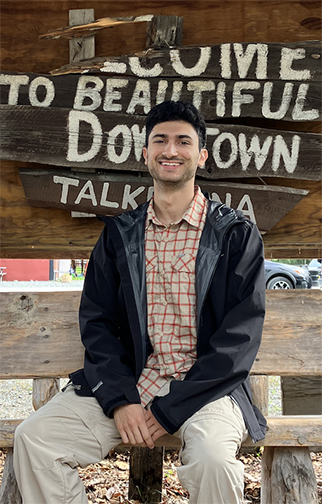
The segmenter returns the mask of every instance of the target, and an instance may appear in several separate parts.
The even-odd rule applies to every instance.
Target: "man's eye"
[[[188,141],[184,141],[184,140],[180,142],[182,145],[189,145],[189,142]]]

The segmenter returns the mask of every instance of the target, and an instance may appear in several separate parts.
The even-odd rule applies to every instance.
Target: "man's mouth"
[[[169,162],[167,161],[162,161],[158,162],[163,166],[174,167],[180,166],[182,163],[178,161]]]

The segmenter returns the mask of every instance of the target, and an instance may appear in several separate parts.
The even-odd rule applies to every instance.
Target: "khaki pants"
[[[57,394],[49,403],[30,415],[16,430],[14,450],[14,466],[17,480],[23,499],[23,504],[88,504],[84,488],[78,474],[77,466],[85,467],[106,457],[109,451],[122,441],[113,420],[106,417],[95,398],[77,396],[71,387],[64,392]],[[234,457],[247,432],[240,410],[231,398],[226,396],[205,406],[185,422],[176,434],[182,440],[181,459],[183,465],[177,470],[180,481],[190,494],[190,504],[240,504],[243,499],[243,464]]]

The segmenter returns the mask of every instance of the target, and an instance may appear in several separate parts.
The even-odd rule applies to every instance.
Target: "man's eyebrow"
[[[180,139],[187,138],[191,140],[192,140],[192,137],[190,135],[186,134],[182,134],[180,135],[176,135],[176,137]],[[152,140],[153,139],[157,137],[166,138],[169,136],[167,134],[163,134],[159,133],[160,134],[155,134],[152,136]]]

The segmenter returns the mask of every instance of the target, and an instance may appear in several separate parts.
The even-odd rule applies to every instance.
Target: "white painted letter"
[[[116,125],[109,133],[107,144],[107,156],[110,161],[115,163],[120,164],[126,161],[130,154],[132,146],[132,136],[131,131],[128,126],[124,125]],[[116,145],[121,148],[120,154],[117,154],[116,149]],[[122,137],[122,141],[117,142],[116,140],[119,135],[123,136]]]
[[[104,82],[98,77],[94,76],[81,76],[78,81],[74,102],[73,108],[79,110],[86,110],[91,111],[96,109],[100,106],[102,99],[100,92],[104,86]],[[90,99],[90,103],[84,104],[86,98]],[[87,86],[87,84],[92,84],[92,86]]]
[[[53,82],[47,78],[41,76],[36,78],[30,83],[29,92],[29,101],[32,106],[41,107],[49,107],[54,99],[55,95],[55,88]],[[37,96],[37,90],[39,86],[43,86],[46,90],[46,94],[44,99],[40,102]]]
[[[119,206],[120,205],[116,202],[113,202],[107,201],[107,196],[109,188],[109,182],[104,182],[101,196],[100,205],[103,206],[111,208],[118,208]]]
[[[145,114],[148,114],[151,108],[150,82],[146,80],[139,79],[136,84],[130,103],[126,112],[129,114],[134,114],[135,112],[136,106],[141,106]]]
[[[68,203],[67,202],[69,186],[71,185],[77,187],[78,187],[79,183],[79,181],[80,180],[67,177],[65,177],[54,175],[53,178],[53,182],[56,184],[62,184],[62,190],[60,202],[64,204]]]
[[[119,100],[123,97],[120,91],[115,90],[115,88],[123,88],[127,87],[129,81],[126,79],[111,78],[106,80],[106,92],[104,101],[103,106],[103,110],[108,112],[112,111],[117,112],[122,111],[122,103],[112,103],[116,100]]]
[[[168,81],[164,80],[160,80],[158,83],[158,86],[156,96],[156,105],[157,105],[164,102],[165,100],[166,91],[168,87]]]
[[[202,74],[206,69],[210,60],[211,56],[211,47],[200,47],[200,56],[198,62],[191,68],[186,68],[182,63],[180,57],[180,49],[170,49],[170,60],[172,64],[173,68],[177,73],[177,74],[181,75],[185,77],[196,77]]]
[[[129,62],[130,68],[133,73],[139,77],[148,78],[154,77],[158,77],[162,73],[163,69],[159,63],[157,63],[150,69],[142,67],[139,58],[134,56],[130,56],[132,57],[129,57]]]
[[[292,49],[284,46],[281,50],[280,71],[280,79],[285,80],[308,80],[311,78],[311,74],[310,70],[306,69],[300,70],[295,70],[291,68],[292,66],[293,60],[298,60],[305,59],[306,55],[306,52],[304,48],[300,48]]]
[[[104,73],[126,74],[127,66],[126,64],[122,62],[112,61],[105,61],[103,67],[99,68],[102,73]]]
[[[247,217],[256,224],[256,220],[254,212],[253,204],[252,204],[250,196],[247,194],[245,194],[238,205],[237,210],[239,210],[243,212],[246,217]],[[245,210],[243,207],[246,205],[246,206]]]
[[[27,85],[29,82],[29,77],[26,75],[8,75],[0,74],[0,84],[5,85],[10,85],[8,97],[8,105],[18,105],[19,89],[20,85]]]
[[[279,109],[274,112],[271,111],[271,102],[273,87],[273,82],[265,82],[263,92],[262,115],[266,118],[272,119],[276,119],[281,120],[286,114],[290,105],[294,84],[287,82],[284,87],[283,94],[281,101],[281,105],[280,105]]]
[[[242,44],[238,43],[233,44],[237,65],[239,78],[244,79],[246,78],[255,54],[257,51],[256,79],[267,79],[267,70],[268,52],[268,48],[267,44],[247,44],[246,48],[244,53]]]
[[[193,97],[192,101],[194,106],[198,109],[200,109],[202,101],[202,93],[206,91],[214,91],[215,89],[215,85],[213,81],[209,80],[210,81],[191,81],[187,83],[187,90],[189,91],[193,91]]]
[[[93,206],[97,206],[97,202],[94,190],[93,184],[91,180],[88,180],[84,185],[80,192],[79,193],[75,201],[75,204],[79,204],[82,199],[87,199],[91,200]],[[87,189],[90,192],[86,193]]]
[[[67,160],[74,162],[83,162],[88,161],[94,158],[100,150],[102,142],[102,130],[100,122],[96,115],[94,113],[90,112],[71,110],[68,117],[68,133],[69,131],[68,143]],[[79,153],[78,148],[79,136],[80,122],[85,122],[90,124],[92,131],[92,144],[89,150],[83,153]]]
[[[272,162],[272,168],[275,173],[278,169],[280,164],[280,158],[282,157],[284,162],[285,168],[288,173],[294,173],[298,161],[301,138],[299,135],[293,135],[292,142],[291,153],[290,153],[287,145],[282,135],[277,135],[274,142],[274,148]]]
[[[241,105],[244,104],[254,103],[254,96],[250,94],[243,94],[240,92],[244,89],[249,90],[255,90],[261,88],[261,83],[254,81],[248,81],[235,82],[233,89],[232,106],[232,117],[240,117],[241,113]]]
[[[230,79],[231,77],[231,46],[230,42],[225,44],[221,44],[220,49],[220,54],[221,52],[220,59],[221,73],[221,77],[224,79]]]
[[[228,132],[225,132],[220,134],[214,142],[212,151],[215,162],[218,168],[222,169],[226,169],[230,167],[237,159],[238,153],[238,148],[237,141],[234,135]],[[223,160],[221,156],[221,151],[220,153],[222,143],[227,140],[230,144],[230,152],[228,160]]]
[[[220,82],[217,84],[216,99],[217,99],[216,104],[216,113],[218,117],[223,117],[225,116],[226,106],[226,83],[224,82]]]
[[[131,128],[134,144],[134,149],[135,157],[138,162],[142,159],[142,154],[143,148],[145,144],[146,129],[145,124],[140,132],[140,128],[138,124],[134,124]]]
[[[255,165],[257,170],[261,170],[267,158],[273,140],[273,136],[269,136],[264,140],[262,148],[260,145],[260,141],[257,134],[253,135],[251,139],[249,148],[247,148],[246,140],[246,136],[243,132],[238,135],[238,140],[242,170],[246,171],[251,160],[254,154]]]
[[[145,189],[144,185],[139,187],[131,193],[131,185],[127,184],[124,186],[124,190],[122,204],[122,210],[126,210],[128,205],[129,205],[133,208],[131,209],[135,209],[139,206],[138,205],[135,200],[135,198],[139,196]]]
[[[179,101],[180,99],[183,86],[183,82],[181,81],[174,81],[173,84],[171,100],[174,101]]]
[[[307,93],[309,88],[309,84],[304,84],[300,84],[298,91],[294,108],[292,112],[292,119],[296,121],[302,121],[306,120],[308,121],[316,119],[319,117],[319,109],[302,110],[305,104]]]

